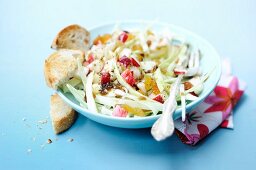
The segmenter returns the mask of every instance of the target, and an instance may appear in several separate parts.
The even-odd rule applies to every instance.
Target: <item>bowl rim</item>
[[[207,41],[207,40],[195,33],[181,26],[170,24],[166,22],[155,21],[145,20],[125,20],[123,21],[112,21],[99,24],[89,28],[88,31],[90,32],[101,27],[112,26],[114,26],[120,24],[148,24],[146,25],[152,24],[164,27],[174,28],[191,35],[197,39],[198,39],[209,46],[216,54],[217,58],[215,59],[219,60],[216,62],[217,64],[214,69],[217,73],[217,75],[212,84],[212,88],[206,89],[207,91],[203,93],[205,95],[200,95],[197,100],[193,101],[186,105],[186,109],[192,108],[195,105],[197,105],[203,101],[214,89],[217,85],[220,79],[221,75],[221,61],[219,53],[217,51],[212,44]],[[56,91],[59,96],[68,104],[77,111],[85,116],[84,112],[90,116],[94,116],[114,121],[120,121],[125,122],[130,121],[134,122],[135,121],[144,121],[148,120],[157,119],[161,116],[160,115],[156,115],[144,117],[136,117],[130,118],[116,117],[98,113],[95,113],[86,109],[75,103],[65,96],[61,90],[57,89]],[[177,112],[181,112],[181,108],[179,108],[174,111]]]

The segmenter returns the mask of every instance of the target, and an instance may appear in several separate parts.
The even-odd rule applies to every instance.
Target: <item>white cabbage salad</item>
[[[182,108],[182,118],[185,119],[185,106],[190,102],[197,99],[203,89],[203,84],[209,75],[202,75],[200,68],[200,60],[202,56],[199,49],[190,44],[183,38],[170,33],[170,31],[164,31],[157,33],[150,29],[135,31],[116,29],[112,34],[108,33],[101,35],[94,39],[90,49],[86,54],[86,58],[82,64],[78,62],[78,69],[77,76],[72,78],[61,87],[64,93],[72,93],[75,99],[79,102],[81,107],[85,108],[96,114],[102,114],[111,116],[128,118],[152,116],[162,113],[163,108],[163,104],[169,97],[170,90],[180,74],[183,76],[179,84],[178,93],[174,93],[178,105],[177,108]]]

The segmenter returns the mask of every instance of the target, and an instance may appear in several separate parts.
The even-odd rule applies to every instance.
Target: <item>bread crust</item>
[[[55,132],[57,134],[61,133],[65,131],[71,127],[75,121],[77,117],[77,113],[67,104],[64,102],[58,94],[55,94],[51,96],[50,107],[50,116],[52,121],[52,125]]]
[[[81,62],[85,59],[84,52],[83,52],[79,50],[71,50],[63,49],[57,51],[52,54],[45,60],[44,67],[44,71],[45,79],[46,83],[50,88],[57,89],[59,85],[60,85],[67,81],[75,75],[77,71],[77,59],[80,63]]]
[[[70,49],[81,50],[85,52],[89,49],[90,33],[84,28],[76,24],[74,24],[66,27],[60,31],[54,39],[52,43],[51,48],[56,49]]]

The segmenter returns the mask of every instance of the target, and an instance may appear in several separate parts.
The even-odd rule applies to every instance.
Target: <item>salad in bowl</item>
[[[186,112],[193,108],[212,92],[218,81],[220,76],[220,61],[219,56],[212,46],[208,42],[196,35],[182,28],[166,24],[158,23],[150,25],[150,22],[125,22],[118,24],[107,24],[93,28],[88,31],[80,26],[76,25],[80,30],[73,30],[67,27],[58,34],[52,46],[52,47],[58,50],[52,55],[59,57],[51,57],[58,61],[58,69],[45,66],[45,75],[48,86],[56,89],[61,98],[73,108],[91,119],[104,124],[117,127],[134,128],[151,127],[156,120],[168,109],[173,112],[172,118],[176,119],[180,117],[185,120]],[[45,65],[57,65],[51,64],[49,59],[47,59]],[[65,75],[60,76],[59,71]]]

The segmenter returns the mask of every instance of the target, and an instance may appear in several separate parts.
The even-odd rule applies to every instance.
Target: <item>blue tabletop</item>
[[[255,84],[256,79],[255,54],[256,24],[255,20],[256,12],[256,1],[229,1],[215,0],[210,2],[202,1],[171,1],[167,0],[147,1],[141,1],[131,0],[123,2],[119,1],[101,1],[97,0],[89,1],[75,0],[69,1],[18,1],[7,1],[0,0],[0,71],[2,78],[1,82],[0,117],[0,169],[109,169],[113,170],[128,169],[177,169],[253,169],[256,161],[256,149],[255,145],[256,135],[256,109],[254,97],[256,97]],[[220,129],[216,130],[204,140],[194,147],[185,145],[175,136],[159,143],[153,140],[148,129],[132,130],[113,128],[96,123],[80,115],[72,128],[63,134],[56,136],[53,132],[48,114],[49,110],[49,97],[54,92],[46,87],[43,74],[43,64],[46,57],[52,52],[50,45],[57,32],[63,27],[73,23],[77,23],[86,27],[91,27],[109,21],[121,20],[136,19],[158,20],[185,27],[202,36],[214,45],[222,56],[231,58],[233,66],[233,73],[247,82],[248,86],[245,94],[235,109],[234,118],[235,130]],[[47,139],[52,139],[52,144],[46,144]],[[37,122],[46,119],[47,123]],[[75,141],[69,142],[70,137]]]

